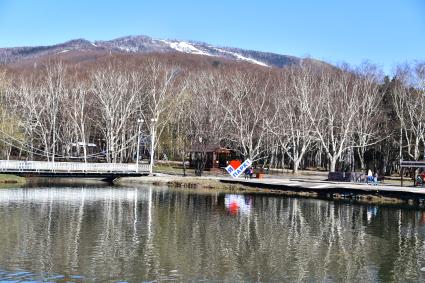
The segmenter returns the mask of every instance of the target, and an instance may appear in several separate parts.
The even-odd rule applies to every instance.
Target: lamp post
[[[139,170],[139,162],[140,146],[140,133],[141,125],[144,121],[143,119],[139,119],[137,120],[138,124],[138,132],[137,145],[136,162],[136,171],[138,174]]]
[[[150,163],[150,167],[149,171],[151,175],[153,172],[154,157],[155,139],[155,132],[157,119],[153,118],[151,120],[152,123],[151,128],[151,148]]]

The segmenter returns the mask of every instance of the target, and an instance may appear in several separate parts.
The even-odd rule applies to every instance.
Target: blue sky
[[[380,66],[389,74],[394,64],[425,59],[425,0],[392,0],[312,1],[266,0],[260,1],[240,0],[190,1],[186,0],[172,1],[155,1],[39,0],[0,0],[0,47],[47,45],[58,43],[77,38],[85,38],[89,40],[106,40],[128,35],[147,35],[157,38],[193,40],[206,42],[222,46],[229,46],[299,56],[309,56],[336,64],[344,62],[355,65],[367,60]]]

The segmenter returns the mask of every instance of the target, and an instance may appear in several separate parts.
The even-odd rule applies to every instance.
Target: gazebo
[[[205,166],[205,170],[217,169],[222,167],[226,167],[228,162],[231,157],[231,150],[220,146],[221,145],[195,145],[190,150],[190,167],[195,169],[197,157],[201,154],[205,154],[206,160]]]

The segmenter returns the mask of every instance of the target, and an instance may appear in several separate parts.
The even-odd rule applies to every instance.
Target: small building
[[[195,169],[195,162],[199,159],[202,154],[205,154],[206,158],[205,168],[203,169],[208,170],[221,168],[227,166],[227,162],[231,159],[232,154],[232,150],[219,146],[221,145],[197,145],[192,147],[190,151],[190,167]]]

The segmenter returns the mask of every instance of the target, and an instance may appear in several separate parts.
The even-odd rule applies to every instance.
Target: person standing
[[[372,172],[369,168],[367,176],[367,182],[368,184],[372,182],[373,178]]]
[[[378,174],[376,171],[375,174],[373,176],[373,185],[378,185]]]
[[[247,179],[248,179],[248,178],[250,175],[250,168],[246,168],[244,172],[244,178]]]

